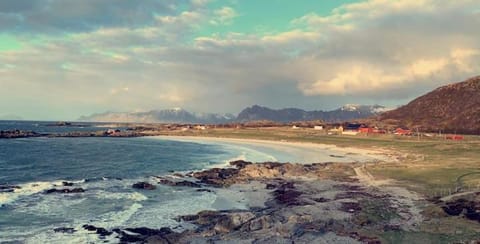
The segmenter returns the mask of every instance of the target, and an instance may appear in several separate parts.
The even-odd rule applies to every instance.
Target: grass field
[[[386,149],[400,156],[401,160],[395,163],[382,162],[368,165],[368,171],[375,177],[395,180],[398,184],[409,188],[427,196],[446,195],[456,190],[458,186],[476,188],[480,187],[480,174],[472,174],[456,180],[463,175],[480,171],[480,137],[468,136],[462,141],[443,140],[443,137],[435,138],[408,136],[384,135],[359,135],[355,136],[335,135],[328,135],[324,132],[311,129],[293,129],[289,127],[276,127],[274,128],[220,129],[211,129],[200,131],[170,131],[165,134],[196,136],[224,137],[229,138],[260,139],[281,141],[304,142],[331,144],[343,147],[355,147],[369,149]]]

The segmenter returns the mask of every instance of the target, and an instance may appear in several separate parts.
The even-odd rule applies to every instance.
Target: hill
[[[413,128],[419,128],[424,131],[430,131],[434,132],[441,131],[453,133],[480,134],[480,75],[462,82],[451,84],[437,88],[433,91],[426,94],[397,109],[386,112],[380,115],[377,119],[386,124],[393,124]]]

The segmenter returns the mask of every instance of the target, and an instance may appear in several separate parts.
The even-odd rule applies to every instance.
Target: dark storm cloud
[[[143,0],[139,1],[131,0],[25,0],[0,0],[0,31],[17,31],[40,32],[65,31],[67,32],[88,31],[103,27],[138,27],[152,24],[155,20],[155,16],[162,14],[169,14],[174,13],[177,5],[186,1],[162,0]]]

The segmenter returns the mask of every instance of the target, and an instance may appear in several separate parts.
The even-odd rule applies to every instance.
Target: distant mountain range
[[[397,109],[386,112],[378,116],[378,121],[388,124],[403,126],[413,128],[418,127],[423,131],[437,131],[441,130],[445,132],[457,133],[480,134],[480,75],[462,82],[452,84],[440,87],[424,95]]]
[[[245,122],[263,120],[267,120],[277,122],[287,122],[313,120],[323,120],[329,122],[333,122],[358,119],[370,117],[386,110],[385,107],[378,105],[369,106],[363,105],[346,105],[338,109],[331,111],[307,111],[295,108],[289,108],[277,110],[255,105],[242,110],[238,116],[231,114],[197,113],[192,113],[180,108],[161,110],[154,110],[146,112],[109,112],[87,116],[83,116],[78,119],[80,121],[111,122],[129,122],[152,123],[178,123],[193,124],[198,123],[213,124],[217,124],[235,122]]]
[[[79,121],[92,122],[120,122],[143,123],[177,123],[194,124],[199,123],[214,124],[227,123],[234,120],[236,117],[231,114],[224,114],[224,115],[209,113],[192,113],[180,108],[173,108],[175,109],[155,110],[144,112],[108,112],[87,116],[83,116],[78,119]]]
[[[357,105],[349,104],[335,110],[329,111],[307,111],[295,108],[289,108],[276,110],[256,105],[245,109],[237,116],[236,120],[240,122],[245,122],[259,120],[268,120],[278,122],[308,121],[315,120],[322,120],[328,122],[337,122],[370,117],[386,111],[385,107],[378,105]]]

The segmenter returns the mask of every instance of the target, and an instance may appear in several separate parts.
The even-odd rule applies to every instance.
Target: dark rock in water
[[[246,168],[244,167],[253,163],[251,162],[249,162],[241,160],[236,160],[238,161],[233,161],[229,163],[232,166],[234,166],[239,169]]]
[[[44,194],[61,193],[69,194],[72,193],[82,193],[86,191],[82,188],[78,188],[70,189],[67,188],[63,189],[57,189],[53,188],[45,191]]]
[[[96,227],[92,225],[87,225],[87,224],[82,226],[85,230],[90,231],[95,231],[96,233],[97,234],[101,236],[109,236],[114,233],[110,231],[109,231],[104,228],[98,227]]]
[[[147,182],[139,182],[132,185],[132,187],[136,189],[153,190],[157,188],[153,185]]]
[[[43,134],[41,134],[31,131],[13,130],[9,130],[5,131],[1,130],[0,133],[0,139],[12,139],[19,138],[38,137],[43,136]]]
[[[203,189],[198,189],[195,191],[200,192],[214,192],[210,189],[201,188]]]
[[[147,243],[178,243],[180,237],[181,239],[181,234],[174,232],[169,228],[152,229],[143,227],[138,228],[127,228],[119,233],[120,237],[120,243],[130,243],[134,242]],[[129,233],[133,233],[136,235],[129,234]],[[129,232],[128,234],[125,231]]]
[[[57,228],[56,229],[55,227],[54,232],[59,233],[64,233],[71,234],[76,232],[77,231],[73,228],[61,227]]]
[[[21,187],[20,186],[10,185],[0,185],[0,193],[5,192],[14,192],[15,189],[21,189]]]
[[[176,184],[174,185],[179,186],[190,187],[199,188],[202,186],[198,184],[193,182],[187,181],[182,181],[180,182],[176,182]]]
[[[64,186],[73,186],[74,184],[75,183],[63,181],[62,184]]]
[[[171,186],[179,186],[190,187],[199,188],[202,186],[199,184],[194,182],[188,181],[181,181],[179,182],[173,181],[166,179],[160,179],[158,183],[161,184]]]
[[[173,176],[181,178],[185,177],[184,176],[184,175],[179,173],[174,173]]]

